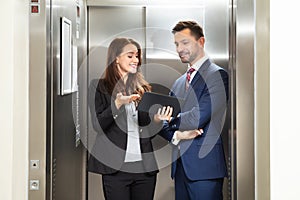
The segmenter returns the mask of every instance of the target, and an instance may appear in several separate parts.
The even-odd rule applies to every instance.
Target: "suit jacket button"
[[[139,132],[141,133],[143,130],[144,129],[140,129]]]

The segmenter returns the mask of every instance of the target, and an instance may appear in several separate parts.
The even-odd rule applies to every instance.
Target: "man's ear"
[[[204,47],[205,42],[205,38],[204,37],[200,37],[198,41],[201,46]]]

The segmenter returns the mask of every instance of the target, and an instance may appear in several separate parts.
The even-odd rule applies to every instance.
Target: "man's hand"
[[[202,135],[203,131],[203,129],[198,129],[200,130],[196,130],[180,131],[175,131],[176,137],[177,140],[192,139],[200,135]]]

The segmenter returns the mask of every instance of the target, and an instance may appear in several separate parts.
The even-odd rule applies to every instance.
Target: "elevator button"
[[[30,184],[29,182],[30,185],[29,186],[30,190],[39,190],[39,180],[30,180]]]
[[[39,169],[39,160],[30,160],[30,168],[33,169]]]

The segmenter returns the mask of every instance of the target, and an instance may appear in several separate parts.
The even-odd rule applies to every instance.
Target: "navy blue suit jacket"
[[[221,134],[225,119],[228,96],[228,75],[226,71],[212,62],[208,59],[202,65],[195,75],[188,90],[185,89],[186,75],[184,74],[175,81],[171,91],[171,95],[184,99],[181,109],[180,115],[169,123],[166,123],[160,135],[171,142],[175,130],[187,130],[203,128],[204,132],[202,135],[190,140],[181,140],[178,146],[174,146],[172,156],[172,171],[171,176],[174,177],[176,170],[176,161],[178,157],[178,154],[180,154],[185,173],[190,180],[202,180],[226,177],[227,173],[225,157],[221,138]]]

